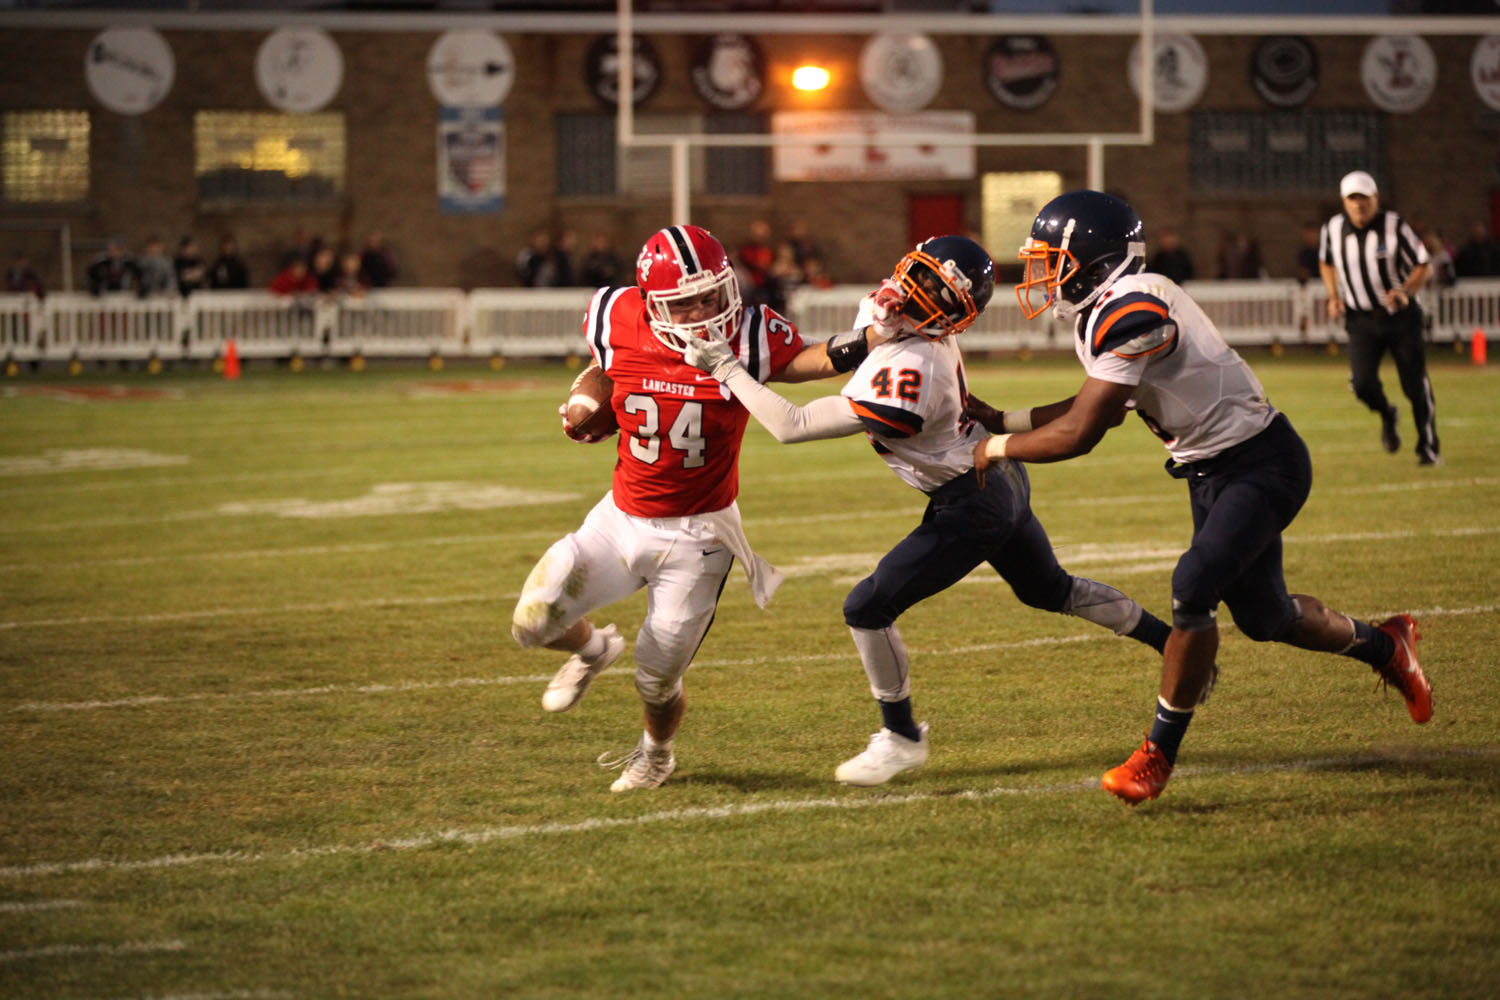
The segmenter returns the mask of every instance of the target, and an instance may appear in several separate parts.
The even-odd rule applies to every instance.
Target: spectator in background
[[[383,233],[379,230],[371,230],[367,235],[362,251],[359,255],[360,266],[365,286],[372,288],[388,288],[394,280],[397,272],[393,259],[386,245]]]
[[[218,255],[208,274],[209,286],[214,289],[245,289],[249,287],[249,275],[248,268],[239,254],[235,237],[229,234],[221,236]]]
[[[172,261],[166,256],[164,242],[159,236],[152,234],[146,239],[142,255],[137,262],[140,278],[139,293],[141,297],[159,296],[176,293],[177,281]]]
[[[1158,239],[1158,250],[1150,259],[1147,265],[1149,271],[1162,274],[1180,284],[1195,277],[1194,263],[1188,251],[1182,246],[1178,233],[1172,229],[1163,229]]]
[[[207,267],[197,241],[190,235],[184,235],[180,240],[178,249],[173,261],[176,283],[179,294],[186,296],[207,286]]]
[[[1428,249],[1431,270],[1426,285],[1427,290],[1436,291],[1453,285],[1457,279],[1455,262],[1441,231],[1434,228],[1427,233],[1423,240]]]
[[[105,252],[90,265],[87,272],[90,293],[96,295],[107,292],[126,291],[138,291],[141,285],[140,272],[133,257],[126,252],[120,240],[112,238],[107,243]]]
[[[1258,279],[1266,276],[1259,248],[1258,243],[1245,234],[1226,231],[1220,246],[1218,256],[1219,280],[1232,280]]]
[[[309,269],[308,263],[300,257],[293,257],[287,265],[272,280],[269,286],[270,291],[279,295],[301,295],[318,291],[318,282]]]
[[[353,298],[362,298],[370,286],[363,268],[363,253],[347,252],[340,258],[333,291],[340,295]]]
[[[550,233],[544,229],[537,229],[532,232],[525,247],[518,253],[515,263],[516,276],[524,287],[553,287],[556,283],[556,269]]]
[[[1454,259],[1454,269],[1457,278],[1500,276],[1500,244],[1492,238],[1486,225],[1482,222],[1474,222],[1471,227],[1469,240],[1459,249]]]
[[[590,249],[581,262],[579,279],[583,287],[616,287],[627,282],[625,263],[616,252],[611,237],[605,231],[597,231],[591,236]]]
[[[802,266],[797,262],[795,249],[791,242],[783,242],[776,245],[773,259],[768,278],[768,303],[773,310],[785,314],[788,297],[802,284]]]
[[[821,260],[823,256],[821,249],[809,236],[805,220],[798,218],[790,222],[788,241],[792,246],[797,264],[805,269],[807,262],[812,259],[817,258]]]
[[[775,250],[771,243],[771,227],[764,219],[758,219],[751,222],[748,239],[739,246],[737,254],[738,262],[743,272],[744,300],[747,305],[770,305],[772,300],[771,279],[771,270],[775,257]]]
[[[1319,258],[1319,244],[1321,225],[1316,222],[1304,222],[1301,228],[1301,243],[1295,258],[1295,276],[1299,285],[1305,285],[1311,279],[1320,277]]]
[[[300,258],[310,266],[317,251],[323,244],[321,237],[309,234],[304,227],[298,226],[294,232],[292,245],[283,252],[280,259],[280,266],[284,271],[293,259]]]
[[[553,287],[572,287],[576,286],[574,260],[577,244],[576,234],[570,230],[565,230],[557,234],[553,242],[552,258],[553,262]]]
[[[803,285],[814,288],[828,288],[834,285],[832,278],[826,273],[822,256],[815,255],[807,258],[803,265]]]
[[[335,292],[339,277],[339,269],[335,251],[330,246],[320,246],[314,255],[309,269],[319,291],[326,293]]]
[[[25,249],[19,249],[14,252],[11,264],[6,272],[5,290],[10,293],[31,294],[41,300],[46,294],[39,274],[31,265]]]

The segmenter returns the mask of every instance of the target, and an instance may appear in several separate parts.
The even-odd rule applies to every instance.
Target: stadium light
[[[820,66],[812,65],[803,65],[795,69],[792,75],[792,83],[797,90],[810,92],[826,89],[830,81],[830,74],[828,70]]]

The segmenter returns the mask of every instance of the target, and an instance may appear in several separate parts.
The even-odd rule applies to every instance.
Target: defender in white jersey
[[[1052,306],[1058,318],[1075,323],[1076,349],[1088,377],[1075,397],[1045,406],[1002,413],[974,399],[967,412],[999,434],[975,447],[976,468],[998,461],[1051,462],[1087,453],[1132,408],[1168,448],[1168,473],[1188,480],[1195,536],[1173,572],[1173,629],[1166,647],[1157,709],[1150,734],[1125,764],[1105,772],[1103,787],[1132,804],[1161,794],[1194,709],[1211,688],[1218,642],[1216,614],[1220,601],[1228,605],[1237,625],[1249,638],[1350,656],[1369,664],[1384,681],[1401,691],[1413,720],[1422,724],[1432,716],[1431,688],[1417,661],[1415,620],[1398,614],[1377,626],[1334,612],[1313,596],[1287,593],[1282,568],[1282,534],[1308,497],[1312,472],[1307,449],[1285,416],[1272,407],[1252,370],[1227,344],[1193,299],[1166,276],[1141,272],[1145,253],[1144,226],[1129,204],[1098,191],[1077,191],[1059,196],[1042,209],[1019,256],[1028,269],[1016,292],[1028,319]]]
[[[694,342],[684,354],[688,362],[720,379],[779,441],[790,442],[866,433],[872,445],[899,477],[931,498],[921,525],[893,548],[845,600],[844,615],[882,715],[882,726],[864,751],[836,769],[835,779],[848,785],[878,785],[925,762],[928,752],[927,727],[912,714],[907,651],[894,621],[912,605],[951,586],[987,561],[1026,605],[1076,615],[1162,650],[1170,628],[1113,587],[1068,574],[1058,564],[1044,528],[1030,510],[1029,481],[1022,465],[1002,460],[985,477],[975,473],[973,451],[989,434],[963,412],[967,393],[962,356],[953,335],[970,326],[993,293],[993,263],[984,248],[964,237],[950,236],[927,240],[900,262],[893,277],[862,303],[854,329],[873,328],[886,340],[871,348],[842,391],[798,408],[758,382],[738,361],[730,345],[717,337]]]

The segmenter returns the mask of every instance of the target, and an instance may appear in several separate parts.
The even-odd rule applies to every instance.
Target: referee
[[[1342,178],[1339,189],[1344,210],[1322,226],[1319,248],[1320,273],[1328,294],[1328,315],[1332,319],[1343,317],[1348,337],[1352,389],[1359,400],[1382,417],[1381,442],[1387,453],[1399,451],[1398,409],[1389,403],[1379,378],[1379,365],[1386,350],[1391,353],[1403,392],[1410,402],[1417,435],[1416,451],[1419,465],[1441,465],[1433,393],[1426,369],[1422,313],[1414,295],[1424,285],[1430,269],[1428,251],[1409,225],[1394,212],[1380,210],[1377,186],[1369,172],[1353,171]]]

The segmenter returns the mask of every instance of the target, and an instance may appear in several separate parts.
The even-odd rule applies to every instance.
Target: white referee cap
[[[1340,192],[1341,198],[1346,198],[1352,195],[1362,195],[1374,198],[1377,194],[1377,186],[1373,177],[1365,171],[1352,171],[1343,177],[1340,184]]]

